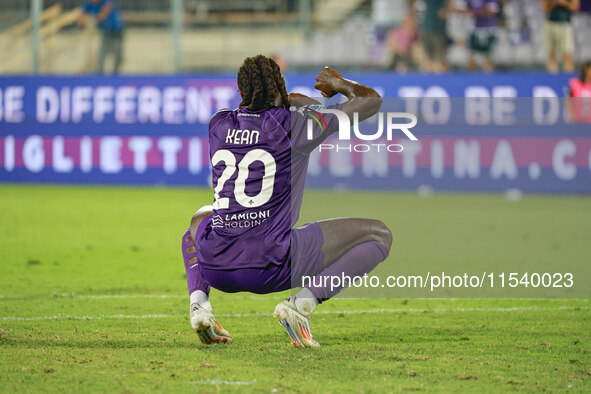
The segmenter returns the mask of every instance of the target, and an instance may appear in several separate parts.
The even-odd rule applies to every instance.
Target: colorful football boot
[[[291,345],[295,347],[318,347],[321,345],[316,341],[314,340],[310,331],[310,323],[309,314],[306,314],[298,310],[295,303],[295,296],[292,296],[277,305],[274,312],[273,316],[278,318],[280,323],[285,329],[291,340]]]
[[[197,303],[193,303],[190,308],[190,320],[191,326],[196,333],[200,341],[205,344],[218,343],[231,343],[232,339],[228,331],[223,328],[213,316],[212,312],[202,307]]]

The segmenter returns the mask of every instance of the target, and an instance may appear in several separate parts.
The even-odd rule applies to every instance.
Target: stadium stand
[[[393,16],[406,12],[407,7],[420,19],[425,7],[423,0],[401,0],[386,2],[379,0],[310,0],[306,1],[258,0],[185,0],[182,36],[179,43],[182,55],[181,71],[233,70],[245,56],[253,52],[278,53],[287,61],[291,70],[308,70],[327,64],[350,69],[380,69],[389,67],[391,55],[387,46],[388,29],[395,27],[403,19]],[[124,41],[125,57],[123,73],[172,72],[171,59],[166,56],[171,47],[171,13],[169,0],[116,0],[127,28]],[[44,0],[40,52],[42,73],[81,73],[93,71],[99,38],[92,26],[84,30],[75,26],[75,9],[81,4],[81,0]],[[492,59],[497,69],[543,69],[546,57],[544,41],[544,15],[538,0],[506,0],[501,2],[502,21]],[[3,0],[0,15],[0,73],[27,72],[32,54],[28,44],[31,37],[30,0]],[[445,24],[450,44],[446,58],[451,69],[463,69],[467,67],[469,53],[467,43],[473,24],[471,17],[464,14],[450,14]],[[575,62],[579,64],[591,56],[591,18],[587,2],[582,0],[582,11],[574,15],[572,22],[575,34]],[[464,0],[451,0],[457,9],[465,8]],[[418,70],[426,70],[418,59]]]

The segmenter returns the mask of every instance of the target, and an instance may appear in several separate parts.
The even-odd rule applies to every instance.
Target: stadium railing
[[[96,43],[93,39],[97,37],[96,29],[91,25],[82,31],[75,31],[62,34],[63,30],[75,23],[79,14],[78,8],[67,11],[64,10],[61,4],[54,4],[44,10],[41,16],[41,26],[39,32],[41,61],[41,71],[46,73],[57,72],[72,72],[76,73],[87,72],[93,69],[95,63]],[[32,48],[30,44],[31,32],[34,23],[30,17],[20,23],[0,33],[0,41],[3,47],[2,54],[0,58],[0,73],[21,73],[31,69]],[[59,62],[59,58],[67,58],[67,62]],[[83,53],[78,56],[71,56],[77,51]],[[67,68],[62,67],[65,63],[69,64]]]

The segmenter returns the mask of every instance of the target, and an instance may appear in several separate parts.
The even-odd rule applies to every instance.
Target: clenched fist
[[[337,83],[343,79],[341,75],[336,71],[329,67],[325,67],[316,78],[316,84],[313,86],[320,91],[324,97],[331,97],[339,93],[336,89]]]

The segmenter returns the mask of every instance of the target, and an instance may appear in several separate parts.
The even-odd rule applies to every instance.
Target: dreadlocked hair
[[[285,85],[284,79],[276,62],[271,58],[261,55],[253,56],[245,59],[238,72],[238,86],[242,94],[242,101],[239,107],[246,107],[250,110],[254,111],[276,107],[290,108],[290,105]]]

